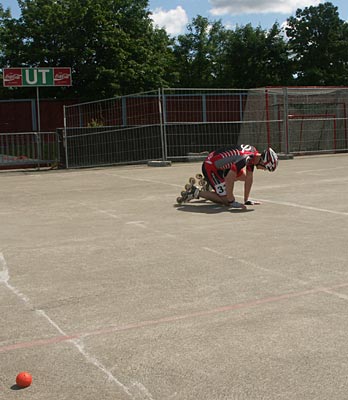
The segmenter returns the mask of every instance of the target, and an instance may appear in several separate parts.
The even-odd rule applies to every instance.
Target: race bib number
[[[241,144],[241,148],[243,152],[246,152],[253,151],[252,146],[250,145]]]
[[[221,183],[217,185],[214,188],[216,193],[220,196],[225,196],[226,194],[226,188],[225,183]]]

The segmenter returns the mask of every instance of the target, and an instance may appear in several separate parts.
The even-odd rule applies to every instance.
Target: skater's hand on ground
[[[248,205],[258,205],[262,204],[261,202],[253,200],[248,200],[243,204]]]
[[[245,210],[248,208],[243,204],[236,201],[233,201],[229,203],[229,206],[233,208]]]

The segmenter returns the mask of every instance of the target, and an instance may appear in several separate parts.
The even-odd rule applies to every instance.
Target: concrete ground
[[[78,170],[0,172],[0,399],[51,400],[262,400],[284,399],[289,400],[346,400],[348,396],[348,175],[348,154],[302,157],[282,161],[274,174],[256,170],[252,198],[262,200],[262,205],[249,207],[249,212],[228,209],[200,200],[178,207],[175,200],[190,176],[200,171],[200,163],[183,163],[165,167],[133,166]],[[19,371],[30,371],[34,381],[29,388],[19,389],[14,382]],[[236,183],[237,200],[242,193],[242,183]]]

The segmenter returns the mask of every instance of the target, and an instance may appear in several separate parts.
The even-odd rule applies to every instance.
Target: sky
[[[165,28],[168,34],[175,36],[185,33],[187,25],[198,15],[208,18],[211,21],[221,20],[222,24],[229,29],[233,29],[237,26],[244,26],[249,23],[254,27],[260,26],[264,29],[269,29],[277,21],[281,26],[289,16],[293,16],[298,8],[303,9],[310,6],[316,6],[320,3],[324,3],[326,1],[316,0],[149,0],[149,6],[155,25],[161,28]],[[348,0],[326,0],[337,6],[340,18],[348,22]],[[10,8],[13,17],[19,18],[19,10],[17,0],[0,0],[0,4],[5,8]]]

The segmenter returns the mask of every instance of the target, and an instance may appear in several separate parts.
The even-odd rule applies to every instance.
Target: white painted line
[[[8,267],[5,259],[2,253],[0,251],[0,284],[3,284],[23,302],[30,307],[30,303],[29,299],[16,288],[9,284],[10,277]]]
[[[95,211],[100,213],[103,214],[107,215],[109,217],[116,219],[120,219],[120,216],[109,212],[105,210],[99,209],[95,209]]]
[[[135,400],[139,398],[139,390],[143,399],[148,400],[154,400],[150,393],[143,385],[138,382],[133,382],[132,386],[132,390],[120,382],[101,362],[91,355],[84,349],[84,345],[82,339],[69,339],[68,342],[72,343],[88,362],[102,371],[108,378],[111,381],[118,385],[131,399]],[[45,318],[49,323],[52,326],[64,337],[69,337],[59,326],[59,325],[52,320],[43,310],[35,309],[31,304],[30,300],[16,288],[9,284],[10,277],[9,270],[6,261],[2,252],[0,252],[0,284],[3,284],[23,302],[32,309],[39,315]],[[131,393],[135,391],[137,393]]]
[[[136,399],[132,395],[128,388],[119,381],[101,362],[91,355],[84,349],[84,345],[82,339],[69,339],[68,342],[72,343],[88,362],[93,365],[99,369],[107,376],[109,380],[115,383],[124,390],[124,392],[128,394],[131,398]],[[43,310],[36,310],[37,313],[42,316],[63,336],[69,337],[68,336]]]
[[[6,262],[2,253],[0,253],[0,268],[1,266],[0,275],[0,283],[7,284],[9,280],[9,273],[8,268]]]
[[[158,184],[163,185],[167,185],[175,187],[182,187],[183,185],[174,184],[172,183],[166,182],[150,179],[138,178],[132,177],[128,175],[121,175],[117,173],[115,173],[117,174],[104,172],[103,175],[109,175],[123,179],[136,181],[141,182],[146,182]]]
[[[312,178],[310,182],[298,182],[294,181],[289,183],[276,184],[272,184],[260,186],[257,186],[253,187],[253,192],[263,192],[268,190],[277,189],[287,189],[285,188],[304,186],[322,184],[326,183],[329,184],[333,183],[338,182],[341,184],[345,181],[348,181],[348,177],[339,177],[337,178],[325,179],[321,178],[317,180],[313,180]]]
[[[348,212],[343,212],[334,210],[319,208],[308,206],[298,204],[294,203],[278,201],[275,201],[263,199],[258,198],[261,202],[279,205],[297,208],[304,209],[312,211],[328,213],[345,216],[348,216]]]
[[[324,292],[335,296],[339,298],[344,300],[348,300],[348,295],[347,295],[333,291],[334,290],[325,290]]]
[[[274,271],[260,266],[255,263],[239,258],[232,256],[222,254],[221,252],[207,247],[203,247],[201,248],[205,250],[226,258],[236,260],[236,261],[252,267],[272,274],[273,275],[279,276],[288,279],[290,279],[295,282],[299,283],[303,285],[307,285],[309,283],[308,282],[294,278],[290,277],[287,275],[280,273]],[[343,294],[337,292],[332,289],[324,289],[323,287],[322,292],[326,293],[337,297],[344,300],[348,301],[348,295]],[[343,286],[344,287],[347,285]]]
[[[323,169],[319,169],[303,170],[295,172],[297,174],[309,173],[314,172],[316,173],[317,172],[323,171],[328,172],[328,169],[326,168],[321,168]],[[334,170],[343,169],[347,169],[347,166],[341,166],[343,167],[339,167],[331,168],[329,170],[330,172]]]
[[[95,207],[92,206],[83,202],[78,202],[77,204],[81,205],[84,207],[88,208],[93,211],[97,213],[103,214],[109,217],[116,219],[120,219],[121,217],[118,215],[113,213],[106,210],[105,210]]]
[[[176,238],[176,235],[175,235],[157,230],[152,228],[147,225],[146,225],[145,221],[129,221],[124,224],[128,225],[131,225],[139,227],[143,229],[148,229],[148,230],[157,234],[159,234],[162,236],[164,236],[172,238]]]
[[[131,224],[139,226],[143,228],[145,228],[145,221],[130,221],[125,223],[128,225],[133,225]]]
[[[268,273],[273,275],[282,277],[283,278],[290,279],[293,281],[302,285],[304,285],[308,284],[308,282],[295,278],[289,277],[288,275],[284,274],[278,272],[261,266],[253,262],[233,256],[227,255],[224,254],[219,251],[206,247],[202,247],[202,249],[212,253],[217,254],[225,258],[234,260],[238,262],[256,269],[267,272]]]

